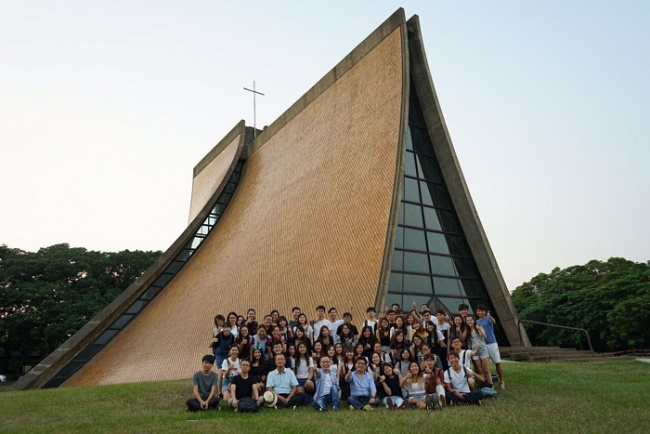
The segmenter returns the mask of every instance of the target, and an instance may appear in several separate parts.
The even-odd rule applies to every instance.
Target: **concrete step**
[[[618,356],[612,353],[597,353],[593,354],[560,355],[532,356],[528,361],[535,362],[545,362],[568,361],[590,361],[615,360],[629,360],[635,358],[632,356]]]
[[[593,357],[582,357],[566,359],[567,360],[559,359],[552,359],[548,361],[552,363],[563,362],[603,362],[614,361],[633,360],[636,358],[633,356],[607,356],[601,357],[597,354]]]

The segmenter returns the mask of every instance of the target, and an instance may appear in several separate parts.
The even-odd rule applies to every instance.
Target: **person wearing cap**
[[[266,386],[269,391],[274,392],[277,397],[277,408],[294,408],[299,405],[307,405],[309,398],[305,393],[297,393],[299,383],[294,373],[290,369],[285,369],[286,361],[284,354],[276,354],[275,359],[276,369],[268,373]]]
[[[378,404],[376,396],[377,392],[373,376],[367,370],[367,360],[363,357],[356,357],[354,369],[349,371],[345,376],[345,381],[350,383],[351,389],[350,395],[347,400],[348,400],[350,410],[359,410],[372,411],[374,406]]]
[[[327,404],[331,402],[333,411],[338,411],[340,404],[339,391],[340,389],[338,376],[336,370],[331,369],[331,361],[329,357],[326,356],[320,359],[321,367],[314,370],[314,376],[316,380],[316,390],[314,396],[315,401],[313,406],[318,411],[326,411],[327,407]]]

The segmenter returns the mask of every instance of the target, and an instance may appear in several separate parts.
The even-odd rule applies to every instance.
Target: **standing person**
[[[463,349],[467,349],[467,327],[463,317],[460,315],[455,315],[453,319],[453,325],[448,331],[447,342],[451,342],[454,338],[458,337],[460,339],[461,343]]]
[[[230,398],[229,403],[234,410],[237,410],[239,402],[242,398],[253,398],[259,407],[263,402],[260,398],[257,381],[254,377],[250,376],[250,360],[245,360],[241,360],[240,369],[240,374],[234,377],[230,385]]]
[[[367,326],[371,328],[373,334],[375,333],[377,326],[376,311],[374,307],[368,307],[366,311],[366,319],[364,320],[363,327]]]
[[[318,411],[326,411],[328,403],[332,403],[332,411],[338,411],[340,406],[339,388],[339,379],[336,370],[332,367],[330,358],[326,356],[321,359],[321,368],[316,368],[314,371],[314,375],[316,382],[316,390],[314,396],[314,408]]]
[[[253,347],[252,352],[252,357],[250,367],[249,375],[257,379],[258,389],[261,396],[265,384],[268,371],[266,365],[264,358],[264,354],[263,350],[259,347]]]
[[[379,377],[380,390],[384,396],[383,403],[389,410],[394,410],[401,407],[403,403],[402,393],[400,385],[401,378],[401,374],[398,369],[394,368],[389,363],[384,363],[382,366],[383,375]]]
[[[350,396],[348,400],[350,410],[358,409],[362,409],[366,411],[373,411],[373,406],[377,405],[376,393],[377,393],[374,381],[371,374],[367,370],[367,363],[364,357],[360,357],[355,360],[355,369],[348,372],[345,377],[345,381],[350,383]]]
[[[344,355],[342,363],[340,363],[338,368],[340,380],[341,398],[347,400],[350,395],[350,385],[345,379],[348,373],[354,370],[354,349],[351,347],[346,347],[344,350]]]
[[[263,326],[259,326],[257,329],[257,335],[253,336],[252,341],[253,346],[257,347],[261,350],[264,355],[264,359],[266,362],[269,358],[269,352],[267,348],[272,344],[268,343],[273,341],[268,339],[266,328]]]
[[[401,330],[398,330],[394,335],[391,340],[390,349],[391,357],[394,362],[397,362],[400,358],[403,349],[407,349],[410,347],[410,343],[405,338],[405,336]]]
[[[442,334],[446,336],[448,331],[451,326],[447,319],[448,318],[448,314],[444,311],[439,309],[436,313],[436,327]]]
[[[468,329],[468,347],[474,352],[475,350],[477,354],[472,356],[476,368],[476,372],[484,376],[490,387],[493,387],[492,380],[489,369],[489,356],[485,342],[486,335],[484,330],[481,326],[477,324],[475,318],[471,315],[467,315],[466,322]]]
[[[302,327],[303,328],[306,339],[310,341],[310,343],[313,343],[314,330],[310,324],[309,323],[307,317],[304,313],[301,313],[298,318],[298,325]],[[294,329],[294,334],[295,332],[295,327]]]
[[[224,322],[222,330],[213,341],[216,343],[215,356],[217,367],[217,372],[219,376],[220,380],[222,376],[221,368],[224,360],[228,357],[230,349],[235,343],[235,339],[231,332],[231,328],[229,322]],[[221,386],[221,381],[218,385]]]
[[[381,356],[379,353],[373,352],[369,358],[370,362],[368,366],[368,370],[372,375],[375,382],[377,383],[382,373],[382,369],[381,368],[382,364],[381,360]]]
[[[196,372],[193,377],[193,397],[187,400],[186,404],[189,411],[195,412],[201,410],[218,409],[219,399],[217,395],[218,375],[212,370],[215,360],[214,356],[209,354],[202,357],[202,370]]]
[[[339,342],[337,333],[338,327],[344,323],[344,320],[338,319],[338,313],[336,307],[331,307],[328,312],[329,318],[329,324],[327,324],[330,331],[330,334],[334,341],[333,343]]]
[[[334,351],[335,353],[333,357],[330,357],[332,364],[332,365],[336,365],[338,367],[342,362],[343,364],[344,356],[344,346],[340,343],[338,343],[334,345]]]
[[[352,331],[350,325],[345,323],[339,327],[338,342],[339,342],[346,346],[353,346],[357,343],[356,335]]]
[[[294,373],[290,370],[285,368],[286,360],[284,354],[277,354],[275,358],[276,369],[270,372],[267,377],[267,382],[266,386],[268,390],[274,392],[277,397],[277,408],[290,408],[295,409],[298,405],[308,404],[304,401],[308,398],[304,393],[297,392],[298,382]]]
[[[358,343],[363,345],[364,349],[364,354],[367,358],[374,350],[374,345],[377,340],[375,336],[371,327],[369,326],[364,326],[361,331],[360,337],[359,338]]]
[[[380,318],[376,333],[376,339],[380,342],[382,347],[382,351],[386,353],[390,353],[391,347],[390,349],[391,341],[390,324],[387,318]]]
[[[280,335],[284,338],[285,342],[289,340],[293,335],[293,331],[291,327],[289,325],[286,317],[282,316],[281,315],[278,319],[278,325],[277,325],[280,331]]]
[[[320,360],[324,355],[325,357],[325,351],[321,343],[317,341],[313,344],[311,354],[314,361],[315,366],[319,366],[320,364]]]
[[[319,332],[319,336],[316,342],[320,342],[322,346],[322,348],[325,348],[330,345],[334,345],[335,341],[335,339],[331,336],[331,332],[328,326],[327,325],[323,325],[320,330]]]
[[[339,335],[342,333],[342,329],[343,325],[347,325],[349,328],[352,335],[354,336],[355,340],[359,336],[359,332],[356,326],[352,322],[352,315],[350,312],[346,312],[343,314],[343,318],[344,324],[338,326],[336,330],[336,334]]]
[[[483,381],[483,377],[460,365],[458,354],[454,351],[450,351],[448,357],[450,368],[444,373],[444,380],[446,391],[446,399],[451,405],[468,404],[472,404],[481,405],[482,392],[471,392],[468,382],[468,378],[475,378],[480,381]]]
[[[312,345],[311,341],[306,336],[304,328],[300,324],[294,328],[293,337],[288,340],[288,345],[293,345],[297,348],[300,343],[304,343],[307,347],[309,353],[311,353],[311,349]]]
[[[500,353],[497,341],[494,332],[494,325],[496,324],[496,320],[491,316],[489,311],[485,305],[479,304],[476,311],[479,318],[476,322],[481,325],[485,331],[486,335],[485,342],[489,357],[495,365],[499,380],[501,389],[505,389],[504,378],[501,363]]]
[[[239,336],[235,339],[235,343],[236,343],[239,349],[239,357],[242,359],[250,359],[250,350],[252,343],[252,339],[250,335],[249,336],[249,331],[248,327],[244,325],[244,326],[240,327],[240,332]]]
[[[292,329],[298,325],[299,325],[298,318],[301,313],[301,308],[296,306],[292,308],[292,318],[289,322],[289,325],[291,329]]]
[[[445,340],[445,334],[444,336],[440,330],[439,331],[432,321],[429,321],[426,325],[427,335],[425,339],[425,342],[429,347],[433,353],[437,356],[439,361],[441,361],[441,367],[446,370],[447,364],[446,360],[447,352]]]
[[[379,342],[375,342],[373,349],[376,353],[380,354],[381,360],[383,364],[389,364],[392,366],[393,363],[391,358],[391,354],[383,351],[383,348]]]
[[[325,312],[326,308],[322,305],[316,306],[316,318],[313,322],[313,328],[314,332],[313,341],[315,342],[319,337],[320,332],[323,326],[329,326],[329,321],[325,317]]]
[[[236,313],[234,312],[229,312],[227,316],[227,322],[230,324],[231,328],[231,332],[235,338],[237,338],[239,334],[239,327],[237,321],[238,317]]]
[[[458,306],[458,314],[460,315],[464,323],[468,313],[469,307],[468,305],[463,303]]]
[[[244,325],[248,327],[250,336],[251,335],[253,335],[257,334],[258,323],[256,320],[256,313],[255,309],[249,308],[247,312],[247,317],[245,321]]]
[[[221,387],[221,391],[223,395],[223,399],[229,402],[230,396],[230,391],[229,387],[232,381],[232,379],[240,373],[240,361],[238,357],[239,351],[238,346],[233,345],[230,349],[228,358],[224,360],[221,369],[222,374]]]

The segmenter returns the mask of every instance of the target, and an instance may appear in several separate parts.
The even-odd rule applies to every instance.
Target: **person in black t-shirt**
[[[231,399],[228,400],[233,409],[237,409],[239,400],[246,397],[247,398],[254,398],[258,406],[261,405],[262,401],[259,396],[258,385],[259,379],[253,377],[249,375],[251,365],[249,360],[243,359],[240,363],[240,375],[233,377],[230,387]]]

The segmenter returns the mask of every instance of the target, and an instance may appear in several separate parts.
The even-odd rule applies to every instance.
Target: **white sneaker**
[[[505,390],[505,384],[504,382],[500,382],[500,388],[503,390]]]

